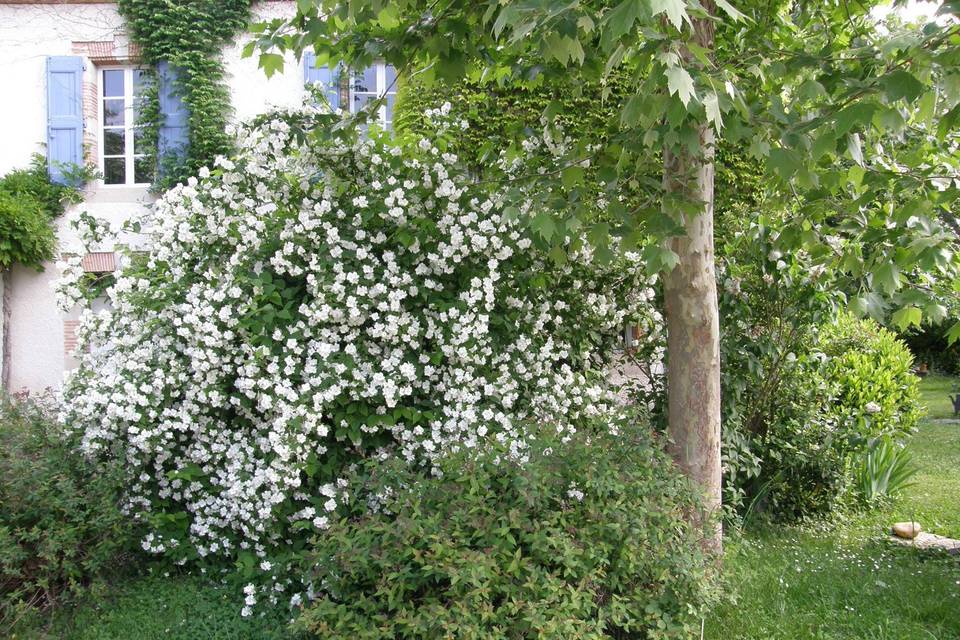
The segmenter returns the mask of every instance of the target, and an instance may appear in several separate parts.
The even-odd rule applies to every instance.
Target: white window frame
[[[116,188],[145,187],[149,186],[150,182],[135,182],[135,159],[143,157],[147,154],[134,154],[134,130],[136,126],[133,120],[135,101],[133,75],[134,70],[142,69],[142,67],[134,65],[97,66],[97,78],[98,82],[97,97],[98,107],[97,111],[98,167],[103,177],[98,182],[101,187],[111,189]],[[124,137],[125,183],[107,184],[105,178],[105,129],[121,129],[115,125],[109,126],[104,123],[104,102],[108,99],[117,99],[121,96],[104,96],[105,86],[104,71],[124,71],[124,123],[122,127],[124,131]],[[116,158],[121,156],[111,155],[110,158]]]
[[[382,98],[386,96],[394,96],[394,108],[396,104],[397,84],[396,79],[391,87],[387,87],[386,75],[386,69],[387,65],[382,61],[378,61],[361,71],[364,72],[370,68],[376,68],[376,87],[374,92],[356,92],[354,88],[355,84],[353,80],[354,70],[349,75],[349,105],[350,113],[356,113],[354,98],[356,94],[367,95],[373,95],[377,98]],[[377,120],[386,130],[392,128],[392,120],[387,120],[386,115],[386,101],[378,107]],[[396,70],[393,75],[396,78]]]

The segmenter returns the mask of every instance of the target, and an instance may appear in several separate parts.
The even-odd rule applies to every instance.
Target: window
[[[100,101],[100,169],[103,174],[103,183],[107,185],[142,185],[151,183],[152,173],[143,145],[142,128],[137,125],[137,101],[142,93],[146,79],[145,71],[133,68],[105,68],[100,71],[101,96]]]
[[[385,100],[378,110],[378,120],[387,130],[391,127],[397,89],[396,74],[394,67],[380,62],[364,70],[352,72],[349,93],[350,113],[356,113],[363,109],[371,102],[385,96]]]

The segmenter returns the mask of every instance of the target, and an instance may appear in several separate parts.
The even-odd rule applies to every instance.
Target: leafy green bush
[[[913,433],[923,412],[920,400],[918,379],[912,372],[913,358],[907,346],[891,332],[870,319],[858,319],[849,314],[841,314],[837,321],[823,327],[818,338],[818,349],[828,357],[826,375],[829,382],[838,388],[831,408],[839,421],[856,423],[856,428],[849,434],[851,447],[861,449],[871,440],[882,435],[890,435],[896,439],[901,439]]]
[[[29,196],[16,196],[0,189],[0,268],[9,268],[13,263],[35,265],[53,257],[56,244],[55,234],[50,218],[37,200]]]
[[[75,593],[102,575],[128,549],[130,520],[118,507],[119,477],[107,467],[94,468],[76,454],[77,442],[66,436],[40,405],[30,401],[0,403],[0,631],[27,607],[51,605],[62,595]]]
[[[917,380],[911,372],[912,358],[906,347],[890,332],[871,320],[858,319],[842,313],[836,320],[802,332],[809,345],[783,362],[778,369],[779,380],[771,409],[762,420],[739,430],[749,441],[748,448],[759,458],[759,472],[738,487],[747,499],[777,518],[796,518],[829,511],[854,488],[855,468],[875,440],[883,437],[897,443],[913,432],[921,414]]]
[[[52,183],[48,176],[45,158],[35,154],[29,168],[12,171],[0,179],[0,268],[8,268],[15,263],[36,266],[53,257],[56,245],[55,231],[52,224],[53,219],[62,214],[66,203],[78,201],[79,192],[72,187]]]
[[[354,517],[340,521],[315,542],[310,567],[314,585],[323,585],[322,595],[308,606],[297,624],[319,637],[330,639],[483,638],[686,638],[699,631],[701,617],[713,597],[708,582],[709,564],[697,545],[698,534],[685,523],[683,514],[695,508],[686,484],[644,427],[622,426],[617,434],[577,434],[568,443],[541,441],[524,464],[493,454],[480,459],[454,454],[443,462],[442,477],[423,477],[403,466],[378,464],[369,470],[364,491],[356,493]],[[370,495],[379,509],[369,510]]]

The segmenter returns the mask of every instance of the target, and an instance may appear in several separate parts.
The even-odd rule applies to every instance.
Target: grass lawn
[[[953,418],[954,414],[952,402],[949,398],[950,395],[956,395],[955,388],[960,382],[957,378],[937,375],[929,375],[921,381],[921,394],[928,411],[928,418],[934,419],[941,418]]]
[[[240,617],[242,595],[238,589],[217,586],[209,579],[184,575],[159,574],[132,578],[111,586],[108,593],[99,597],[92,595],[82,604],[48,613],[45,620],[33,620],[28,629],[13,633],[11,640],[290,640],[285,628],[289,617],[284,607],[278,607],[268,616]]]
[[[895,505],[876,512],[853,515],[829,524],[753,532],[728,538],[724,570],[737,600],[721,607],[707,622],[704,638],[722,640],[814,639],[819,640],[881,640],[907,638],[934,640],[960,639],[960,558],[896,547],[887,541],[886,530],[893,521],[915,519],[928,531],[960,539],[960,423],[923,423],[909,446],[920,469],[915,483]],[[931,376],[922,382],[923,395],[934,418],[952,417],[952,407],[946,395],[954,383],[952,379]]]

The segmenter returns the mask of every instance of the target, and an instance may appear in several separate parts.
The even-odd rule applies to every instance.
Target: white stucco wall
[[[123,20],[113,3],[96,4],[0,4],[0,82],[5,94],[0,106],[0,175],[28,164],[32,154],[44,151],[46,136],[46,57],[53,55],[75,55],[74,42],[114,41],[121,52],[128,45]],[[64,315],[55,307],[51,284],[57,273],[52,264],[42,273],[20,268],[14,269],[9,281],[12,287],[11,320],[11,391],[59,388],[65,367],[73,362],[64,355]],[[248,37],[242,36],[224,50],[224,62],[236,120],[245,120],[274,106],[298,105],[304,96],[302,67],[290,56],[284,72],[268,80],[254,58],[242,59],[242,48]],[[140,214],[154,199],[145,189],[130,187],[105,187],[89,184],[84,202],[71,208],[57,223],[61,253],[80,253],[81,247],[69,228],[68,219],[82,210],[119,228],[129,217]],[[258,2],[253,7],[253,21],[292,15],[296,10],[294,1]],[[95,82],[97,68],[87,59],[84,81]],[[97,127],[96,121],[88,118],[86,127]]]

